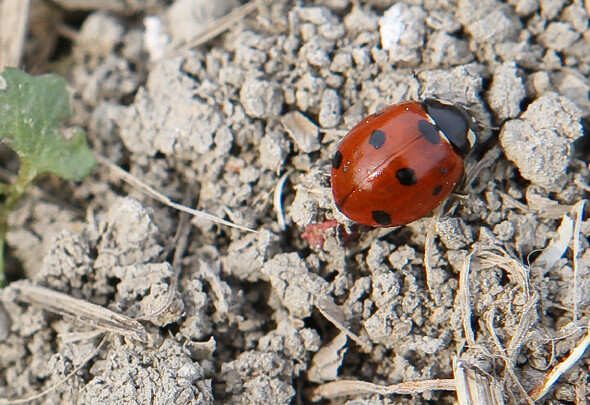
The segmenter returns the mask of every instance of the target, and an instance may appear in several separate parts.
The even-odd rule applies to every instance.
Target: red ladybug
[[[359,223],[379,227],[405,225],[426,215],[442,202],[462,180],[464,173],[464,159],[476,142],[475,121],[465,109],[433,99],[427,99],[422,102],[411,101],[390,106],[366,118],[352,129],[341,142],[332,162],[332,191],[337,206],[347,217]]]

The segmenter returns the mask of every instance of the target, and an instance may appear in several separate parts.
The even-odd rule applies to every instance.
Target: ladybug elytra
[[[464,108],[432,99],[427,99],[422,102],[410,101],[390,106],[366,118],[358,124],[345,136],[333,158],[331,178],[333,195],[337,206],[347,217],[359,223],[371,226],[382,227],[405,225],[426,215],[446,199],[462,180],[464,173],[464,158],[476,143],[475,120]]]

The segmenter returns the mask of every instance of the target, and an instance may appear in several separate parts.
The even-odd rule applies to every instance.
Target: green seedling
[[[96,163],[94,157],[88,148],[84,129],[77,127],[65,127],[64,124],[71,116],[68,93],[65,80],[55,75],[30,76],[21,70],[6,67],[0,74],[0,140],[16,152],[20,160],[20,167],[16,181],[12,184],[0,183],[0,285],[4,285],[4,247],[7,228],[7,219],[9,212],[15,208],[27,189],[39,174],[52,173],[66,180],[80,181],[92,171]]]

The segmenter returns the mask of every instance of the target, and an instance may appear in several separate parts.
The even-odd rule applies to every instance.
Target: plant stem
[[[7,225],[4,221],[0,221],[0,235],[0,288],[3,288],[5,284],[5,253],[4,255],[5,249],[5,238],[7,230]]]
[[[8,228],[8,213],[15,208],[29,186],[37,175],[36,170],[31,167],[31,165],[21,161],[21,167],[19,171],[17,181],[13,184],[3,188],[7,195],[6,199],[3,204],[0,204],[0,288],[4,286],[5,282],[5,247],[6,235]]]
[[[13,184],[9,193],[4,203],[4,207],[6,211],[11,211],[16,207],[18,203],[25,193],[27,189],[33,181],[37,175],[36,170],[29,164],[21,160],[21,166],[18,175],[17,181]]]

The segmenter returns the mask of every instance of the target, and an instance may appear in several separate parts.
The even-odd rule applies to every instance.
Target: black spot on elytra
[[[432,194],[433,196],[437,196],[441,192],[443,187],[441,186],[443,185],[437,185],[433,190]]]
[[[440,171],[442,175],[446,175],[448,173],[448,169],[444,167],[442,167],[441,166]]]
[[[377,211],[372,211],[372,216],[375,221],[376,222],[380,225],[387,225],[391,224],[391,217],[388,213],[384,211],[380,211],[376,210]]]
[[[371,134],[369,140],[369,144],[373,146],[376,150],[380,148],[384,145],[386,137],[385,133],[381,130],[374,130]]]
[[[340,151],[336,151],[336,153],[335,153],[332,161],[332,165],[334,169],[339,169],[342,163],[342,159],[343,157],[341,152]]]
[[[402,168],[396,172],[396,177],[401,184],[405,186],[410,186],[416,184],[417,180],[417,178],[414,170],[410,168]]]
[[[439,132],[436,126],[426,120],[421,120],[418,124],[419,130],[423,137],[429,142],[434,145],[439,144],[441,140]]]

